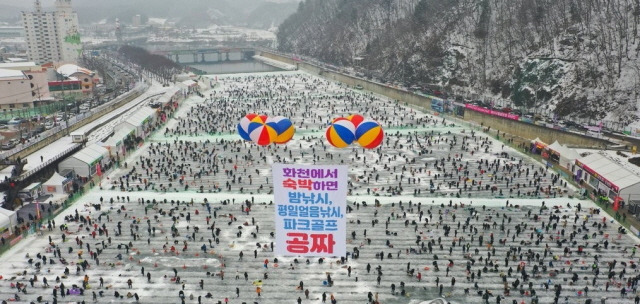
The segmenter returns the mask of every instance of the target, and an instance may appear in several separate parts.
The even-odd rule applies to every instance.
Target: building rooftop
[[[0,68],[0,80],[20,79],[28,79],[25,74],[21,71],[17,70],[4,69]]]
[[[90,69],[83,68],[73,64],[67,64],[60,66],[57,70],[58,73],[63,75],[67,77],[73,74],[78,72],[83,73],[89,75],[93,74],[93,71],[89,70]]]
[[[36,66],[35,62],[11,62],[7,63],[0,63],[0,69],[8,69],[17,68],[34,67]]]
[[[585,165],[621,189],[628,187],[635,184],[640,183],[640,176],[628,169],[621,163],[611,159],[603,153],[594,153],[577,160]]]

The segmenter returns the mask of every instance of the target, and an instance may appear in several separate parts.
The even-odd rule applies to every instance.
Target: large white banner
[[[324,166],[275,164],[272,166],[274,187],[276,239],[275,254],[282,256],[346,256],[346,207],[348,166]]]

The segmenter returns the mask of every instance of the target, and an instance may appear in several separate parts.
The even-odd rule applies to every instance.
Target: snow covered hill
[[[638,120],[638,94],[640,90],[640,72],[638,28],[640,21],[640,0],[634,0],[396,0],[307,0],[300,5],[297,13],[288,18],[279,28],[278,45],[280,50],[314,57],[330,63],[363,68],[385,79],[410,84],[432,84],[444,87],[445,91],[471,98],[485,96],[528,111],[566,118],[614,121],[625,124]]]

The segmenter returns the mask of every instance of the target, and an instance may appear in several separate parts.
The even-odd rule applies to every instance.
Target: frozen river
[[[277,303],[312,303],[331,302],[332,295],[338,303],[416,303],[440,297],[459,303],[483,303],[484,297],[491,303],[533,303],[552,303],[557,296],[560,303],[577,303],[609,297],[606,303],[634,303],[638,259],[633,250],[638,240],[620,232],[619,225],[590,202],[567,198],[574,189],[536,162],[480,132],[409,108],[370,93],[356,90],[300,72],[218,75],[215,89],[184,101],[175,116],[140,148],[127,156],[126,165],[104,177],[101,184],[64,212],[39,235],[28,237],[0,258],[0,301],[19,297],[21,303],[38,302],[74,302],[107,303]],[[294,259],[274,256],[271,247],[274,229],[270,166],[275,162],[305,164],[348,164],[349,170],[348,256],[324,259]],[[323,131],[333,118],[357,113],[381,123],[386,131],[383,146],[372,151],[356,147],[339,149],[328,146]],[[286,145],[262,147],[240,140],[234,131],[239,118],[250,112],[289,117],[298,129],[295,138]],[[250,212],[241,211],[250,204]],[[66,297],[61,297],[63,283]]]

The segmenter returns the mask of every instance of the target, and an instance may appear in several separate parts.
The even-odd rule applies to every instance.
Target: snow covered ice
[[[359,91],[300,72],[283,72],[219,76],[214,90],[203,92],[205,98],[193,96],[182,103],[175,117],[153,134],[141,148],[130,153],[120,168],[106,174],[100,184],[48,225],[0,257],[0,299],[8,301],[17,294],[22,302],[54,302],[54,285],[58,303],[88,302],[115,303],[145,303],[261,303],[312,303],[331,302],[331,294],[338,303],[363,303],[376,299],[381,303],[419,303],[442,296],[455,303],[498,303],[497,295],[503,303],[534,303],[552,303],[557,293],[560,303],[600,302],[606,296],[606,303],[634,303],[638,259],[635,255],[636,238],[620,232],[619,225],[590,201],[569,198],[575,189],[536,162],[474,128],[417,111],[368,92]],[[321,260],[273,256],[274,215],[270,165],[276,162],[304,164],[349,164],[348,256]],[[324,138],[324,130],[333,118],[357,113],[382,123],[386,135],[381,149],[365,150],[354,145],[344,150],[330,147]],[[249,112],[290,117],[297,129],[294,139],[286,145],[263,147],[241,141],[235,132],[238,120]],[[82,295],[61,295],[60,284]],[[250,204],[248,214],[242,209]]]

